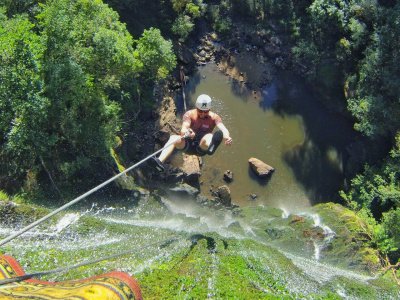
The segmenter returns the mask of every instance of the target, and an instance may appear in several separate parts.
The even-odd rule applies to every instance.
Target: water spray
[[[50,270],[46,271],[37,272],[0,280],[0,286],[3,285],[23,281],[28,279],[40,277],[56,273],[64,273],[70,270],[74,269],[91,264],[107,260],[110,260],[122,256],[130,254],[139,250],[140,249],[136,248],[101,258],[82,262],[74,265]],[[178,237],[173,236],[160,243],[158,242],[152,243],[140,248],[141,251],[145,248],[148,248],[157,244],[161,244],[157,247],[160,249],[167,247],[178,240]]]
[[[112,182],[123,175],[137,167],[152,157],[161,152],[168,147],[172,145],[174,141],[169,142],[164,147],[149,155],[145,158],[116,175],[97,186],[93,188],[87,192],[67,203],[66,204],[50,213],[36,221],[25,227],[16,233],[0,241],[0,247],[12,240],[29,230],[43,222],[53,216],[69,207],[78,202],[100,189]]]

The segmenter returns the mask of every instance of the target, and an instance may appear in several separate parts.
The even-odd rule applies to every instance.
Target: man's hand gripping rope
[[[195,136],[195,132],[190,128],[186,130],[186,132],[182,135],[181,139],[187,140],[188,139],[193,139]]]

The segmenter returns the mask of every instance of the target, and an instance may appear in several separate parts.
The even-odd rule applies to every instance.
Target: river
[[[344,167],[346,156],[346,148],[356,139],[356,134],[347,120],[337,114],[330,112],[319,102],[300,77],[286,73],[279,74],[270,86],[266,87],[258,94],[247,89],[244,84],[233,80],[219,71],[215,64],[211,63],[200,68],[189,80],[185,90],[187,104],[189,108],[194,106],[194,102],[198,95],[205,93],[213,98],[213,110],[220,114],[233,139],[232,147],[222,145],[214,155],[204,157],[201,180],[201,192],[210,196],[210,190],[224,184],[223,173],[227,170],[232,170],[234,181],[228,184],[231,191],[233,203],[242,206],[265,205],[289,209],[300,209],[320,202],[339,201],[338,192],[344,185]],[[249,157],[255,157],[274,167],[275,171],[270,178],[262,180],[256,177],[250,169],[248,162]],[[256,194],[256,198],[252,201],[251,194]]]

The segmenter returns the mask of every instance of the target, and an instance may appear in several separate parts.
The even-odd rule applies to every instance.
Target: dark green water
[[[343,189],[344,179],[343,172],[347,146],[353,142],[356,135],[352,129],[352,125],[339,116],[331,113],[318,102],[310,90],[302,83],[301,79],[291,75],[279,75],[275,81],[258,95],[249,90],[242,84],[235,82],[220,72],[213,63],[200,68],[190,80],[186,89],[186,100],[190,109],[198,94],[207,93],[214,99],[213,110],[220,114],[234,141],[231,147],[222,145],[214,155],[205,157],[201,179],[203,193],[209,193],[210,188],[226,184],[223,179],[223,173],[230,169],[234,175],[234,181],[228,184],[234,203],[243,206],[263,204],[283,208],[287,210],[300,209],[319,202],[338,201],[338,190]],[[249,157],[256,157],[277,169],[270,179],[259,180],[249,168],[248,161]],[[250,200],[249,194],[257,194],[256,200]]]

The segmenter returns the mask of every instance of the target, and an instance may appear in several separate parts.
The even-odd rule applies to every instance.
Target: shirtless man
[[[196,108],[188,111],[184,115],[180,135],[171,135],[166,145],[170,145],[163,150],[158,158],[153,157],[159,171],[165,170],[163,164],[175,149],[182,150],[187,153],[202,156],[206,154],[212,155],[223,139],[226,145],[232,145],[232,139],[228,130],[222,122],[221,117],[217,114],[210,111],[212,102],[211,97],[205,94],[201,94],[197,99],[195,104]],[[213,133],[215,127],[219,128]]]

